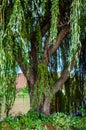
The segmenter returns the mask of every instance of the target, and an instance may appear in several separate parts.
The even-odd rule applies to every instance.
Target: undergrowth
[[[63,113],[59,113],[53,114],[47,117],[40,113],[36,112],[35,112],[31,110],[32,111],[30,111],[26,114],[25,115],[21,115],[14,117],[13,116],[5,118],[4,120],[0,122],[0,130],[86,130],[86,119],[85,115],[84,117],[74,117],[67,115],[66,115]]]

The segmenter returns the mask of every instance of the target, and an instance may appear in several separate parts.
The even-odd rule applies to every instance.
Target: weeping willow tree
[[[83,33],[83,29],[85,28],[85,24],[83,20],[81,19],[86,18],[86,9],[85,11],[86,4],[86,0],[50,0],[35,0],[31,1],[27,0],[2,0],[4,1],[0,1],[0,23],[1,31],[0,58],[1,69],[0,86],[2,90],[4,87],[6,83],[6,91],[4,92],[6,97],[9,97],[7,96],[11,91],[11,96],[15,95],[14,92],[14,87],[10,86],[14,86],[15,80],[15,69],[16,65],[19,65],[21,69],[27,80],[29,93],[30,95],[30,107],[37,111],[40,111],[47,115],[50,114],[50,109],[51,109],[50,105],[52,100],[54,96],[65,82],[70,74],[71,71],[75,65],[78,61],[77,60],[78,57],[80,52],[82,36],[81,33]],[[62,45],[60,44],[64,44],[63,40],[67,35],[71,35],[70,36],[68,40],[70,42],[66,42],[66,46],[67,45],[69,44],[69,48],[64,52],[67,53],[67,57],[66,55],[67,62],[66,67],[65,65],[66,61],[64,59],[63,69],[60,77],[56,74],[58,70],[54,67],[53,67],[52,63],[58,64],[58,60],[57,49]],[[9,99],[5,101],[7,105],[9,100],[12,98],[10,96]],[[54,55],[56,52],[56,60],[54,60]],[[10,14],[9,12],[10,9]]]
[[[7,47],[7,49],[5,45],[3,50],[3,43],[4,45],[3,39],[5,32],[4,34],[5,28],[5,17],[4,13],[6,6],[7,2],[3,0],[0,6],[0,119],[1,117],[1,112],[2,106],[5,102],[5,112],[7,117],[9,113],[9,111],[11,108],[14,102],[16,94],[16,89],[15,85],[16,85],[15,81],[16,77],[16,72],[15,68],[16,62],[13,56],[12,55],[13,51],[12,53],[12,50],[9,45],[10,40],[10,36],[8,39],[7,37],[7,42],[4,44],[8,44]]]

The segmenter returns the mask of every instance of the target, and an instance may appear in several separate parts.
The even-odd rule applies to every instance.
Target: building
[[[19,89],[25,87],[27,85],[27,81],[26,78],[22,72],[20,73],[18,73],[18,75],[16,79],[16,88]]]

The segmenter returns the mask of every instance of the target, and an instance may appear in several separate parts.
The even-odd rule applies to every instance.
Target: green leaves
[[[40,113],[32,111],[31,109],[26,115],[19,115],[16,117],[8,117],[3,120],[5,121],[0,122],[0,128],[4,130],[6,130],[8,128],[10,130],[10,129],[21,130],[21,129],[24,130],[29,130],[27,129],[32,130],[30,129],[39,130],[49,130],[51,127],[51,129],[62,130],[71,130],[76,129],[76,130],[80,129],[82,130],[86,130],[86,117],[81,117],[83,118],[77,117],[72,117],[68,115],[62,114],[64,113],[59,113],[51,115],[52,116],[47,117]]]
[[[51,73],[49,73],[47,65],[43,62],[42,62],[38,64],[37,75],[37,80],[34,87],[35,87],[34,96],[33,107],[37,104],[40,99],[41,103],[43,103],[44,95],[50,99],[51,97],[52,99],[52,84],[54,83],[53,79],[51,75]]]
[[[80,53],[81,43],[81,28],[80,24],[81,16],[81,0],[76,1],[78,0],[73,0],[71,8],[70,23],[71,21],[71,40],[70,49],[70,53],[69,62],[72,62],[73,59],[74,64],[76,62],[78,58],[78,54]]]
[[[58,31],[57,30],[58,21],[59,9],[59,0],[52,0],[51,3],[52,1],[51,14],[51,22],[50,35],[50,44],[53,44],[55,41],[56,40]]]
[[[37,52],[38,56],[37,54],[39,60],[42,60],[43,55],[42,52],[42,38],[40,26],[38,23],[35,28],[36,38],[36,42]]]

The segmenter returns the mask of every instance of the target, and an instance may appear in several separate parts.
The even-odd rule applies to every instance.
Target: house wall
[[[17,89],[25,87],[27,85],[27,81],[26,78],[23,73],[19,73],[16,79],[16,87]],[[58,77],[60,77],[61,73],[62,72],[58,71]]]
[[[27,85],[27,81],[26,78],[23,73],[19,73],[16,79],[16,88],[19,89],[25,87]]]

